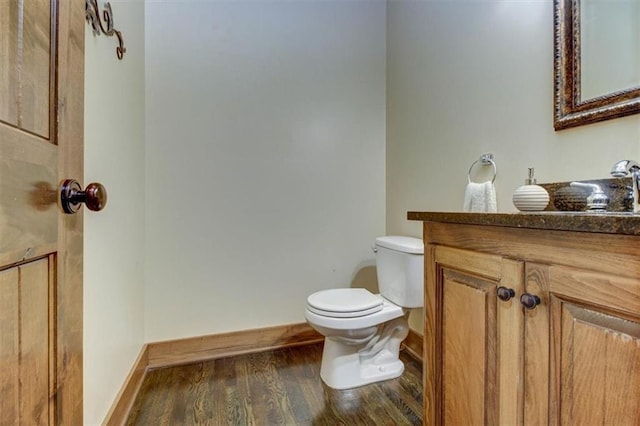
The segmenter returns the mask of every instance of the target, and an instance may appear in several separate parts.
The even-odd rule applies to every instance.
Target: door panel
[[[558,410],[557,399],[549,397],[550,385],[551,366],[556,358],[556,353],[550,350],[550,321],[548,293],[549,285],[549,266],[527,262],[525,268],[525,289],[527,293],[536,295],[541,299],[541,303],[534,309],[525,312],[524,343],[525,350],[524,355],[524,414],[525,424],[533,425],[554,424],[550,420]]]
[[[497,420],[497,403],[495,398],[497,385],[496,296],[496,282],[472,276],[448,269],[444,269],[443,274],[443,412],[444,424],[461,424],[472,425],[495,424]]]
[[[50,99],[50,83],[53,79],[51,65],[52,60],[51,55],[51,4],[49,0],[30,0],[23,2],[22,44],[18,46],[18,54],[21,58],[19,78],[20,86],[19,95],[20,99],[19,106],[19,127],[26,131],[34,133],[48,139],[49,135]]]
[[[18,6],[16,2],[0,1],[0,53],[2,57],[0,64],[0,90],[3,96],[0,99],[0,121],[16,126],[18,122],[18,90],[17,43]]]
[[[551,420],[564,424],[609,423],[620,425],[640,425],[640,408],[637,402],[640,398],[640,299],[640,280],[571,267],[554,265],[549,267],[549,296],[551,311],[552,342],[556,356],[554,378],[555,383],[551,387],[551,399],[559,401],[560,409],[553,410]]]
[[[0,412],[5,419],[17,419],[19,415],[19,340],[19,297],[18,274],[17,267],[0,273],[0,360],[4,371],[0,375]]]
[[[525,266],[523,262],[518,260],[503,258],[501,268],[500,286],[513,290],[514,296],[509,300],[498,300],[497,305],[497,334],[498,380],[496,393],[498,394],[498,425],[524,425],[523,365],[524,355],[524,317],[518,295],[524,294],[524,276]]]
[[[640,409],[637,402],[640,398],[640,320],[638,314],[638,298],[639,280],[584,269],[555,265],[542,265],[529,262],[527,266],[527,292],[538,295],[541,300],[540,305],[525,314],[525,356],[525,418],[528,424],[601,424],[634,425],[640,424]]]
[[[38,257],[55,250],[57,239],[57,222],[58,218],[57,195],[57,147],[39,138],[17,130],[0,122],[0,140],[2,144],[0,160],[0,230],[2,234],[0,241],[0,264],[6,265],[22,261],[26,258]]]
[[[68,217],[61,213],[57,200],[59,181],[68,178],[83,179],[83,138],[84,0],[0,0],[0,149],[0,296],[0,353],[3,370],[0,376],[2,424],[82,424],[82,213]]]
[[[425,299],[425,364],[424,399],[426,424],[438,424],[491,425],[495,424],[514,425],[523,424],[523,317],[520,305],[512,296],[523,293],[524,285],[524,263],[497,255],[427,243],[425,247],[426,276]],[[511,298],[498,299],[498,286],[514,291]],[[425,235],[430,233],[425,224]]]
[[[559,302],[561,306],[562,324],[562,365],[572,367],[561,369],[559,390],[561,390],[560,400],[562,416],[562,424],[599,424],[614,423],[618,425],[640,425],[640,410],[637,405],[640,391],[640,323],[626,320],[571,304]]]
[[[50,133],[51,91],[51,83],[54,79],[51,54],[52,46],[51,24],[52,20],[52,8],[49,0],[31,0],[27,1],[0,1],[0,50],[4,58],[0,66],[0,86],[5,100],[0,102],[0,120],[21,130],[39,135],[45,139],[49,139]]]
[[[11,367],[9,374],[3,374],[1,379],[3,400],[2,407],[3,420],[10,419],[10,424],[48,424],[53,408],[50,402],[49,391],[54,378],[49,359],[52,354],[53,312],[50,305],[50,295],[54,288],[54,277],[51,273],[49,259],[44,258],[0,272],[0,282],[2,318],[0,325],[0,339],[2,346],[3,368],[5,356],[7,365]]]
[[[49,370],[49,357],[54,354],[51,351],[49,330],[54,333],[56,327],[52,327],[50,310],[51,294],[54,288],[54,280],[50,277],[49,258],[44,258],[18,267],[20,292],[20,351],[21,417],[24,423],[39,424],[47,424],[49,420],[50,403],[49,398],[49,385],[54,378]]]

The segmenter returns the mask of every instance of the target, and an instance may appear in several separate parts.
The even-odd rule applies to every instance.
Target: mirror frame
[[[559,130],[639,113],[640,109],[640,87],[618,91],[594,98],[581,101],[580,70],[580,0],[554,0],[554,65],[555,79],[554,102],[555,106],[554,123],[555,131]]]

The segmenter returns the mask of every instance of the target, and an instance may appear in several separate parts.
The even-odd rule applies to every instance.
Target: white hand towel
[[[495,189],[494,184],[490,181],[482,183],[469,182],[466,188],[464,202],[464,212],[478,212],[493,213],[497,212],[497,206]]]

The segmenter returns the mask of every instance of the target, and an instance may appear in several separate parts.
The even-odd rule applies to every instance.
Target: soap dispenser
[[[536,184],[536,180],[534,177],[534,168],[528,168],[528,177],[525,181],[525,185],[518,188],[513,194],[512,200],[515,207],[521,211],[541,211],[545,209],[549,202],[549,194],[544,188]]]

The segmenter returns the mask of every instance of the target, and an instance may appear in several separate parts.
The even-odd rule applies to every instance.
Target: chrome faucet
[[[631,175],[632,181],[633,203],[633,212],[640,212],[640,205],[639,201],[640,197],[639,191],[640,185],[640,164],[631,160],[621,160],[613,165],[610,174],[615,177],[623,177]]]
[[[606,210],[609,200],[608,196],[605,194],[599,185],[590,183],[572,182],[570,184],[571,187],[579,187],[591,190],[590,194],[587,198],[587,206],[588,210],[595,211],[602,211]]]

